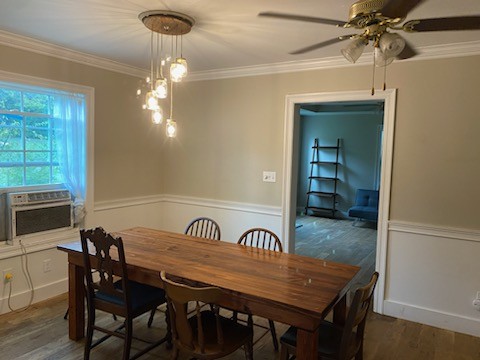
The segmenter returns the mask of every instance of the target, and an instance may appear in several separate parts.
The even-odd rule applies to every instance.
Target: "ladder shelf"
[[[318,138],[314,140],[312,159],[310,162],[310,173],[308,187],[305,214],[313,213],[313,215],[327,215],[335,219],[337,199],[338,194],[337,191],[339,159],[340,143],[341,139],[337,139],[336,146],[320,146]],[[324,152],[323,157],[327,156],[330,161],[320,160],[321,152]],[[332,152],[329,156],[326,153]],[[335,160],[331,161],[334,156]]]

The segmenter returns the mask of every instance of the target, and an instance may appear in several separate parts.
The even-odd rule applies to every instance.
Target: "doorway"
[[[363,284],[368,282],[375,267],[376,243],[377,234],[376,227],[376,218],[372,221],[350,217],[348,210],[354,206],[358,189],[364,189],[373,192],[379,190],[381,159],[381,142],[379,136],[384,123],[383,101],[377,100],[370,101],[317,103],[301,104],[300,109],[299,159],[297,189],[295,248],[296,254],[359,266],[361,270],[356,279],[356,283]]]
[[[285,241],[285,249],[291,253],[295,253],[295,226],[297,195],[299,157],[300,139],[300,108],[302,104],[315,103],[324,103],[368,101],[377,100],[384,102],[384,128],[383,133],[380,183],[380,196],[377,232],[376,260],[375,269],[381,273],[377,286],[374,307],[375,312],[383,313],[383,303],[385,283],[386,253],[386,241],[389,213],[394,128],[396,91],[392,89],[372,95],[367,91],[360,91],[287,95],[286,100],[284,150],[284,165],[282,211],[282,237]]]

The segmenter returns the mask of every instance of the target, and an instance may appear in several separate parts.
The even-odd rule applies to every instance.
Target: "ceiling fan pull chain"
[[[386,70],[387,66],[386,61],[385,59],[384,71],[384,75],[383,90],[384,92],[386,89],[386,84],[387,68]]]
[[[373,65],[372,78],[372,82],[371,95],[373,96],[375,93],[375,50],[373,53]]]

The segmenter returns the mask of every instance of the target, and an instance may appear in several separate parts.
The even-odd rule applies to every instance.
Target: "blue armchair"
[[[375,190],[357,189],[355,203],[348,211],[348,217],[354,217],[370,221],[377,222],[378,217],[379,197],[379,191]]]

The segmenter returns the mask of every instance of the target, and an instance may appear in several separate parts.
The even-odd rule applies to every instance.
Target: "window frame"
[[[86,215],[84,223],[86,227],[89,226],[89,221],[92,217],[93,208],[94,170],[94,158],[93,154],[94,148],[94,88],[89,86],[82,85],[64,82],[15,73],[8,72],[0,70],[0,81],[21,84],[21,85],[34,86],[72,93],[78,93],[83,94],[85,99],[86,131],[86,178],[85,203]],[[0,186],[0,196],[5,196],[4,194],[12,192],[27,191],[48,190],[61,188],[63,184],[47,184],[43,185],[29,185],[1,188]],[[32,236],[29,242],[35,242],[41,236]]]

